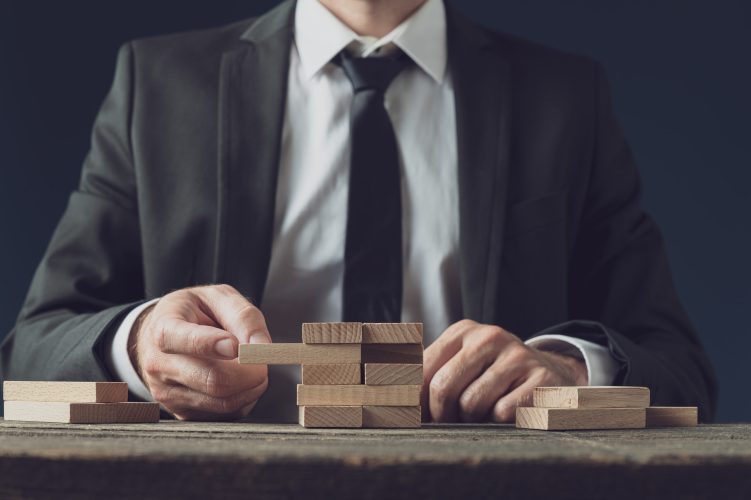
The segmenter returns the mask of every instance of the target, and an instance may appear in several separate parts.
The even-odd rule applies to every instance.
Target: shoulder
[[[510,67],[512,77],[517,84],[526,85],[554,85],[561,89],[572,85],[576,87],[591,85],[600,65],[589,56],[570,52],[542,44],[520,36],[491,29],[469,18],[454,7],[447,5],[447,27],[449,31],[449,45],[453,37],[468,41],[467,47],[478,46],[490,51],[488,55],[488,64],[501,61]]]
[[[158,70],[176,65],[185,64],[195,67],[207,63],[216,64],[223,53],[243,45],[241,35],[255,23],[258,18],[249,18],[222,26],[206,29],[182,32],[136,39],[130,41],[124,45],[122,49],[131,53],[137,67],[147,66],[153,69]]]
[[[520,101],[535,107],[541,106],[549,110],[576,110],[577,115],[592,107],[601,85],[606,79],[600,63],[587,55],[570,52],[549,46],[511,34],[492,31],[482,28],[486,37],[490,39],[495,52],[510,68],[510,75],[515,95]]]
[[[578,86],[592,84],[600,65],[597,61],[586,55],[570,52],[549,46],[512,34],[495,32],[487,30],[486,32],[500,52],[511,64],[516,78],[524,79],[530,82],[549,83],[559,86],[573,85]]]

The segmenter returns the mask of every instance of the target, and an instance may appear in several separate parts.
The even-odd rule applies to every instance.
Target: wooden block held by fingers
[[[367,344],[421,344],[423,340],[423,327],[422,323],[364,323],[362,326],[362,343]]]
[[[565,386],[563,387],[536,387],[533,392],[533,406],[543,408],[643,408],[649,406],[650,400],[650,390],[644,387],[608,386]]]
[[[646,407],[646,425],[648,428],[657,427],[692,427],[698,425],[698,407]]]
[[[304,427],[311,428],[358,428],[362,427],[363,421],[363,410],[362,406],[299,406],[299,424]]]
[[[362,427],[367,428],[417,428],[421,427],[421,406],[415,406],[403,407],[397,406],[363,406],[363,416]]]
[[[420,404],[420,397],[421,385],[383,386],[351,385],[308,385],[298,384],[297,389],[297,406],[416,406]]]
[[[423,364],[423,348],[422,344],[362,344],[362,363],[414,364]]]
[[[361,364],[321,364],[319,365],[302,365],[301,372],[301,383],[307,385],[356,385],[361,383]]]
[[[24,421],[83,424],[136,423],[155,423],[159,421],[159,403],[128,402],[124,403],[80,403],[58,402],[18,401],[4,401],[4,417],[6,421]]]
[[[414,385],[423,383],[423,364],[400,364],[378,363],[364,363],[365,385]]]
[[[3,399],[10,401],[73,402],[107,403],[122,402],[128,402],[128,388],[125,382],[55,382],[41,381],[4,381],[3,386]]]
[[[516,411],[516,428],[551,430],[583,430],[644,428],[646,419],[645,408],[590,408],[586,409],[519,407]]]
[[[348,322],[350,323],[303,323],[302,328],[302,339],[305,344],[358,344],[362,342],[362,323]]]
[[[361,344],[320,344],[284,343],[272,343],[270,344],[240,344],[239,349],[239,363],[244,364],[344,364],[361,363]]]

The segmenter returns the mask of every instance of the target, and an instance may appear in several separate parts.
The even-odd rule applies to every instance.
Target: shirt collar
[[[443,0],[428,0],[408,18],[392,31],[380,39],[359,36],[341,21],[317,0],[298,0],[295,15],[295,41],[305,77],[309,79],[314,76],[343,49],[357,41],[362,55],[367,57],[380,48],[392,44],[398,47],[414,61],[419,67],[439,83],[443,81],[447,64],[446,31],[446,18]]]

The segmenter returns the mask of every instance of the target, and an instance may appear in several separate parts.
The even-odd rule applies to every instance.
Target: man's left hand
[[[526,345],[516,336],[497,326],[481,324],[470,320],[462,320],[452,325],[431,345],[424,352],[423,414],[425,419],[437,422],[478,422],[483,421],[514,422],[516,406],[527,406],[531,403],[533,388],[540,386],[588,385],[587,369],[584,362],[576,358],[555,353],[542,351]]]

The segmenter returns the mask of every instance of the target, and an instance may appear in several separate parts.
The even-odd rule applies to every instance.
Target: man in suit
[[[82,177],[35,276],[17,325],[2,347],[2,376],[10,379],[125,380],[136,397],[156,400],[180,419],[251,418],[281,420],[293,419],[295,371],[236,364],[239,342],[298,341],[301,321],[420,321],[426,325],[424,416],[435,421],[510,421],[536,385],[649,385],[654,404],[699,405],[703,421],[713,417],[717,391],[713,371],[675,294],[659,229],[640,207],[639,179],[630,151],[615,120],[603,68],[593,61],[475,26],[440,0],[300,0],[285,2],[264,16],[216,29],[130,42],[120,50],[114,84],[96,121]]]

